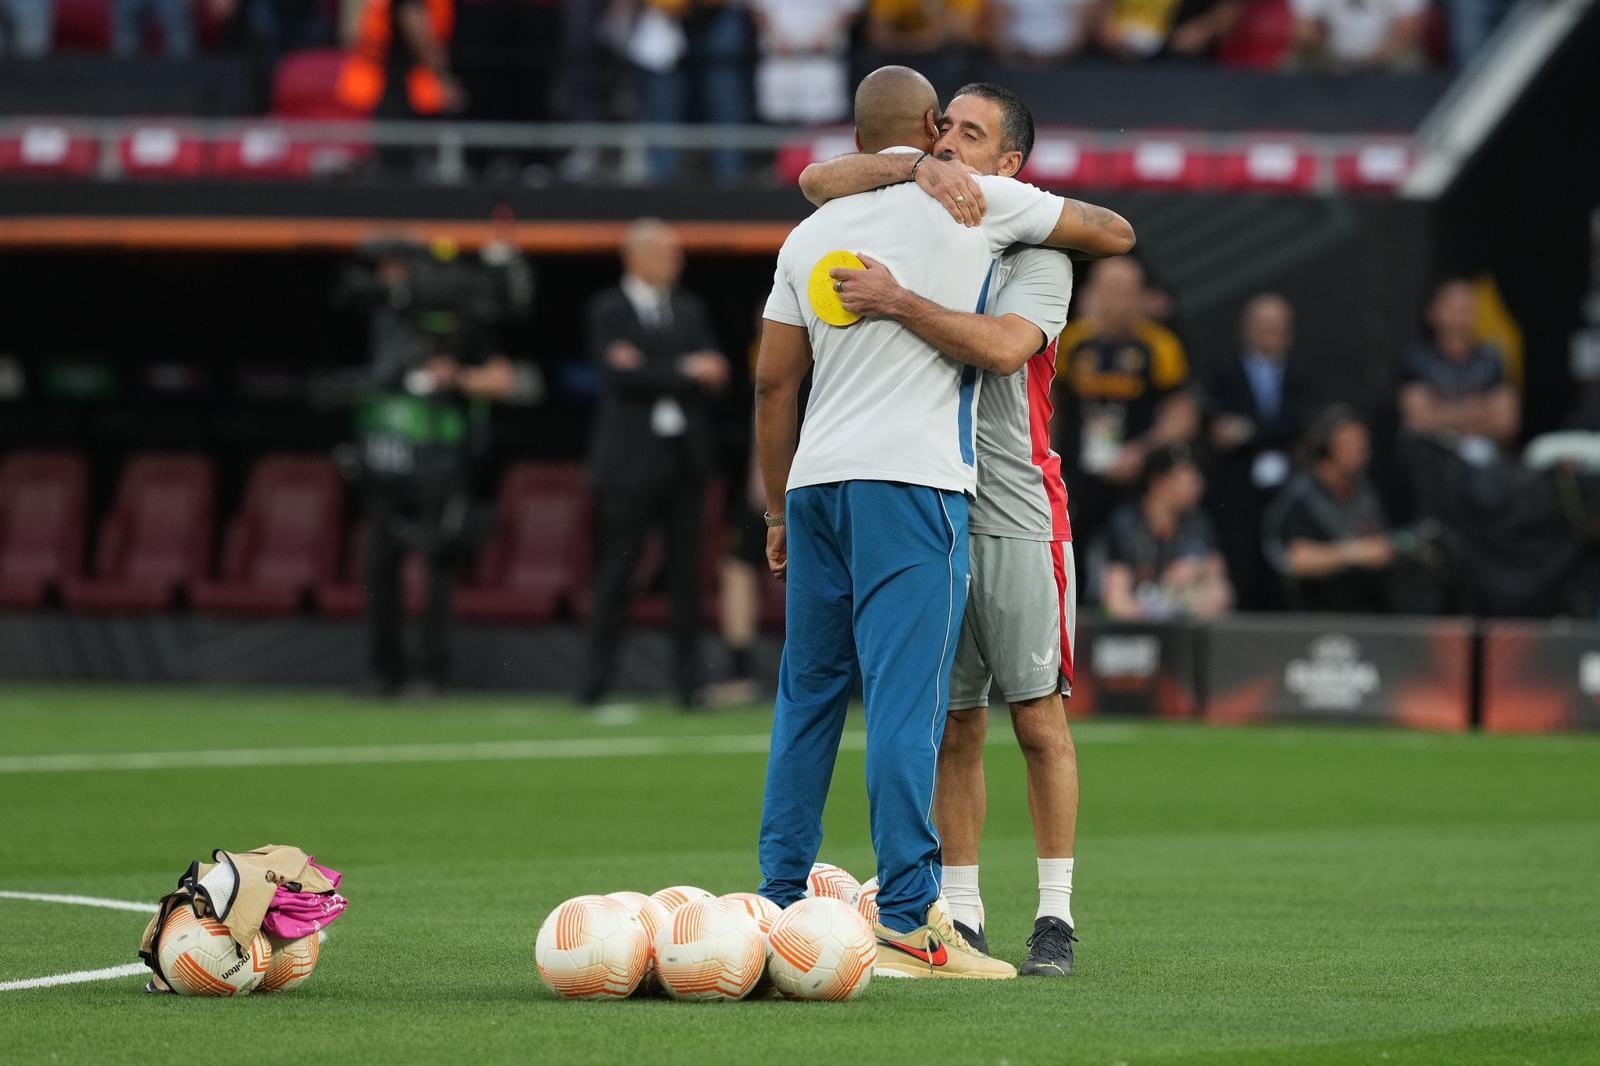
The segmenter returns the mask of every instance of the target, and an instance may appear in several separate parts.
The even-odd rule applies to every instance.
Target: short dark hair
[[[1194,452],[1187,442],[1177,441],[1153,448],[1146,457],[1141,473],[1140,482],[1140,493],[1148,492],[1153,483],[1181,466],[1197,464]]]
[[[1027,162],[1033,149],[1035,137],[1035,125],[1031,111],[1017,94],[1004,86],[990,82],[974,82],[963,85],[954,96],[972,95],[995,102],[999,107],[1002,115],[1001,148],[1002,152],[1017,151],[1021,153],[1023,164]]]

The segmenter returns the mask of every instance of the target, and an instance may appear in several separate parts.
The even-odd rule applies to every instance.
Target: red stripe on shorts
[[[1067,490],[1062,478],[1060,457],[1050,448],[1050,421],[1053,414],[1051,395],[1056,363],[1057,341],[1053,339],[1044,351],[1032,357],[1025,368],[1032,463],[1040,470],[1051,516],[1055,540],[1072,540],[1068,511]]]
[[[1061,671],[1069,686],[1073,684],[1074,674],[1074,659],[1072,641],[1072,630],[1068,609],[1068,596],[1075,595],[1072,585],[1073,575],[1068,572],[1063,542],[1057,540],[1051,544],[1052,561],[1058,596],[1058,610],[1060,617],[1061,657]]]

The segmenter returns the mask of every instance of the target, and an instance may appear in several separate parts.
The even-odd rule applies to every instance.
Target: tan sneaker
[[[897,933],[876,922],[874,928],[877,940],[877,957],[873,972],[876,977],[949,978],[1002,980],[1015,978],[1018,972],[1012,965],[980,953],[967,943],[938,904],[929,906],[924,925],[908,933]]]

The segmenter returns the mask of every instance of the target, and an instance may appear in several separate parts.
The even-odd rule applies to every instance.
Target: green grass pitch
[[[1082,937],[1076,978],[1002,983],[876,982],[853,1004],[557,1003],[539,985],[531,959],[535,929],[552,905],[574,894],[692,883],[720,892],[753,888],[766,714],[681,716],[654,710],[628,726],[600,726],[558,706],[508,696],[464,698],[427,708],[366,705],[332,694],[77,686],[0,689],[0,889],[152,900],[210,848],[297,843],[344,872],[351,909],[333,929],[317,974],[297,992],[225,1002],[142,996],[137,978],[0,993],[0,1059],[11,1062],[283,1061],[285,1054],[331,1062],[770,1063],[1600,1063],[1600,738],[1501,738],[1332,729],[1217,729],[1169,724],[1089,723],[1077,728],[1084,794],[1074,908]],[[0,899],[0,982],[133,962],[142,915]],[[992,804],[982,863],[992,945],[1017,962],[1033,917],[1034,871],[1021,761],[998,717],[987,760]],[[848,743],[836,773],[822,858],[870,876],[861,751]],[[206,767],[39,769],[38,755],[211,751],[336,748],[327,764],[261,766],[259,755],[205,755]]]

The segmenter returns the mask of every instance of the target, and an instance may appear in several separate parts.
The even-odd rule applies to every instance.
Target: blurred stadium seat
[[[285,614],[294,612],[313,588],[332,580],[337,563],[343,507],[343,482],[331,461],[318,457],[278,456],[260,460],[251,475],[242,509],[229,526],[218,580],[196,580],[190,594],[196,609],[235,614]]]
[[[40,122],[23,127],[19,132],[0,136],[0,174],[20,176],[40,176],[44,175],[87,177],[94,173],[99,157],[98,147],[92,138],[70,124]]]
[[[94,577],[65,581],[64,598],[70,607],[96,611],[156,611],[170,606],[176,593],[207,574],[211,553],[214,501],[214,470],[210,459],[197,455],[150,453],[133,458],[125,468],[111,511],[102,524],[95,555]]]
[[[205,144],[178,124],[153,123],[137,127],[119,141],[118,152],[121,167],[128,176],[141,179],[190,179],[201,175],[205,161]]]
[[[593,526],[593,507],[584,470],[580,466],[521,463],[508,470],[501,485],[494,530],[476,568],[474,581],[457,592],[457,610],[462,618],[479,621],[542,622],[554,619],[564,606],[570,607],[587,587]]]
[[[1317,158],[1303,143],[1292,137],[1265,138],[1238,150],[1224,153],[1217,160],[1216,178],[1221,188],[1231,191],[1252,191],[1305,193],[1314,190],[1317,176]]]
[[[81,573],[86,526],[87,474],[83,458],[70,452],[19,452],[0,462],[0,606],[28,608],[39,606],[52,587],[59,588],[64,581]]]

